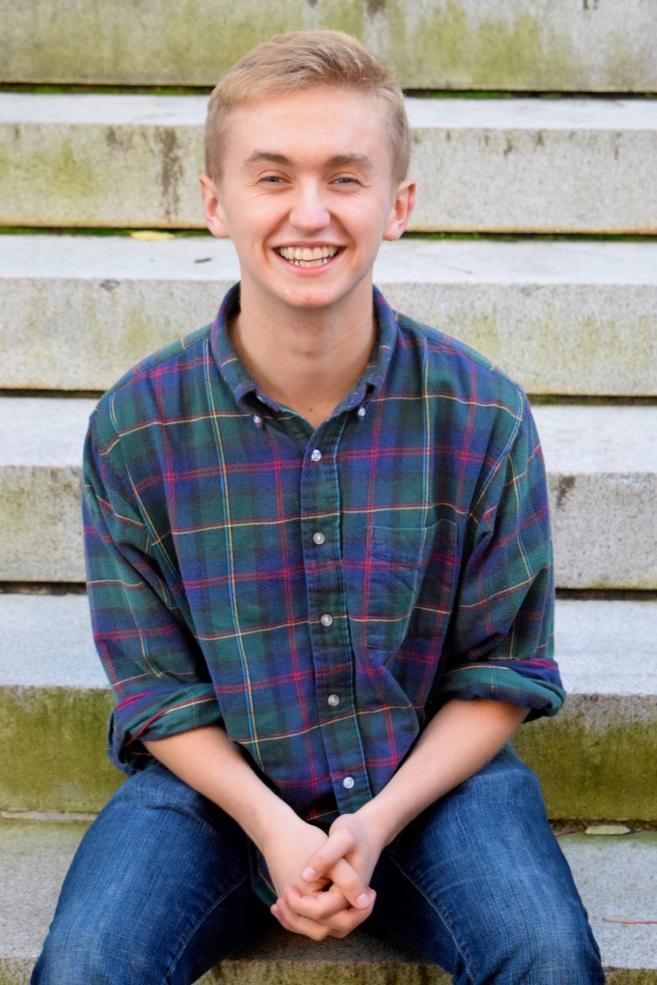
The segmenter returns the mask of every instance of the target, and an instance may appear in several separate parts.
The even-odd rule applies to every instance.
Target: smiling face
[[[361,304],[371,305],[371,270],[382,239],[397,239],[404,231],[414,202],[414,185],[411,181],[395,182],[392,176],[392,155],[384,101],[376,95],[322,85],[243,105],[231,111],[221,162],[221,178],[217,185],[207,176],[200,178],[208,227],[214,235],[232,238],[240,261],[243,299],[278,309],[356,311]]]

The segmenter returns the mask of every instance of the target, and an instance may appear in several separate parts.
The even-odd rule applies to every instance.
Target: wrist
[[[393,840],[397,833],[385,811],[381,809],[382,805],[378,795],[356,811],[356,815],[367,832],[370,842],[374,844],[379,853]]]
[[[274,793],[270,792],[271,796],[261,803],[258,810],[253,812],[253,815],[244,829],[261,853],[266,856],[270,852],[275,841],[283,835],[289,839],[294,828],[305,824],[292,808]]]

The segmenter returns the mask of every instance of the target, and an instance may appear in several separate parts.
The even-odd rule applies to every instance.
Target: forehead
[[[376,170],[389,168],[391,153],[386,104],[380,96],[351,89],[321,86],[289,92],[241,105],[232,110],[227,119],[224,162],[242,169],[257,158],[263,158],[262,151],[287,159],[290,163],[344,161],[348,159],[356,166],[359,160],[370,162]]]

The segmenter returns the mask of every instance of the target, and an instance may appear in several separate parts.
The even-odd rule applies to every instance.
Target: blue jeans
[[[597,985],[604,982],[598,949],[566,861],[548,824],[538,780],[509,745],[478,773],[422,813],[385,849],[371,880],[378,893],[375,910],[364,926],[393,940],[425,962],[437,964],[451,972],[457,985]],[[84,835],[64,881],[49,932],[31,978],[33,985],[188,985],[223,958],[236,954],[274,921],[250,887],[250,845],[240,828],[219,808],[156,761],[120,786]]]

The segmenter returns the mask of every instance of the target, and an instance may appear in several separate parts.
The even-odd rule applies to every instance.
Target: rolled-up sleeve
[[[145,767],[153,758],[140,740],[153,740],[201,726],[222,721],[213,685],[200,648],[189,631],[176,596],[179,590],[169,573],[166,578],[157,562],[150,532],[130,494],[129,479],[100,449],[93,433],[93,414],[84,447],[82,501],[87,587],[95,645],[116,700],[108,725],[108,757],[116,767],[129,775]]]
[[[466,555],[461,572],[445,671],[439,683],[439,699],[484,697],[515,702],[531,708],[526,720],[558,713],[565,697],[554,655],[553,634],[555,584],[546,476],[538,434],[527,398],[523,392],[517,420],[504,449],[483,484],[470,515]]]

